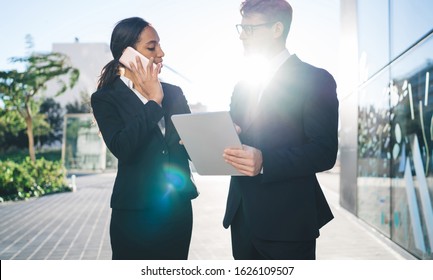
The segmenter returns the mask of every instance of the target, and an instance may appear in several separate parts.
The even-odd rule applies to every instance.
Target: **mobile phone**
[[[120,56],[119,60],[123,65],[129,69],[131,69],[130,65],[131,61],[136,67],[138,67],[136,64],[136,56],[139,56],[140,58],[144,69],[146,69],[147,65],[148,65],[149,59],[147,58],[132,47],[128,46],[123,52],[121,58]]]

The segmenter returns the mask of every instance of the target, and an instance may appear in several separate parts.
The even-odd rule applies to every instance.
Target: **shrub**
[[[60,161],[48,161],[43,158],[32,162],[28,156],[20,164],[10,160],[0,161],[0,201],[19,200],[23,200],[32,197],[37,197],[48,194],[67,191],[71,191],[66,182],[66,171]]]

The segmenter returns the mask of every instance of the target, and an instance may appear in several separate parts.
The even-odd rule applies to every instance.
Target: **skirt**
[[[110,235],[113,260],[187,260],[191,238],[193,221],[191,201],[187,199],[175,202],[171,201],[168,205],[163,205],[143,210],[126,210],[112,209],[112,213],[110,227]]]

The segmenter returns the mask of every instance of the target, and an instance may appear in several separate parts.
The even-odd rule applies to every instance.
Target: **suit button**
[[[166,155],[167,154],[167,150],[163,150],[162,153],[164,155]]]

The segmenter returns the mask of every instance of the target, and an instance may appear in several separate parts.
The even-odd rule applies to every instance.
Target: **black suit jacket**
[[[319,237],[319,228],[334,218],[316,178],[316,173],[332,168],[335,163],[338,147],[338,102],[336,94],[336,84],[332,76],[325,70],[316,68],[300,60],[293,54],[279,69],[263,93],[254,120],[248,123],[248,102],[250,91],[245,83],[237,83],[231,101],[230,109],[233,121],[243,129],[240,138],[243,143],[261,150],[263,157],[263,173],[253,177],[232,176],[223,225],[228,228],[239,206],[242,205],[253,234],[259,238],[268,240],[291,241],[311,240]]]
[[[191,113],[187,102],[180,88],[166,83],[162,83],[164,97],[161,108],[156,102],[150,101],[145,104],[129,89],[123,81],[118,77],[112,84],[97,91],[91,97],[91,103],[94,115],[106,145],[118,160],[118,170],[111,199],[111,207],[117,209],[138,210],[160,205],[172,197],[184,197],[189,200],[197,196],[196,188],[191,178],[187,152],[183,146],[178,143],[180,139],[171,121],[172,114]],[[158,122],[164,115],[166,126],[165,138],[159,128]]]

